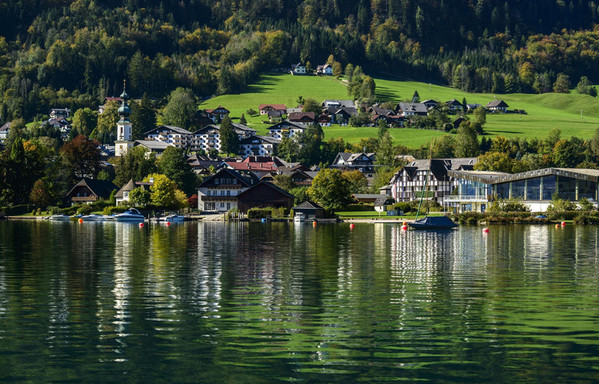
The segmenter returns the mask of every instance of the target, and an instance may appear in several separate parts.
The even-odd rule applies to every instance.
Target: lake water
[[[492,226],[489,234],[482,235],[480,227],[462,227],[450,232],[404,232],[397,224],[359,224],[351,231],[348,224],[316,226],[279,223],[187,223],[174,226],[88,223],[10,222],[0,222],[0,382],[101,382],[228,383],[316,382],[553,383],[599,383],[599,228],[594,226]]]

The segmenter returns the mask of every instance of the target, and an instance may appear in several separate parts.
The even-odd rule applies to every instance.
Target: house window
[[[231,208],[231,204],[229,201],[227,204],[227,210],[230,210]]]
[[[224,208],[225,204],[224,202],[221,202],[220,205],[221,208]]]

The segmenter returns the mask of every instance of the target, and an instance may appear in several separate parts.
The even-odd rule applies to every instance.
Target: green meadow
[[[498,135],[509,137],[544,138],[554,128],[560,128],[563,137],[577,136],[583,138],[590,138],[599,126],[599,99],[586,95],[581,95],[573,91],[569,94],[505,94],[501,95],[468,93],[452,88],[412,81],[399,81],[376,78],[376,91],[380,100],[397,102],[411,98],[416,89],[421,100],[430,99],[443,102],[456,98],[460,103],[465,97],[467,102],[485,105],[491,100],[502,99],[508,104],[510,110],[516,109],[525,110],[527,114],[488,114],[485,130],[490,137]],[[348,99],[347,91],[342,82],[330,77],[306,76],[294,76],[287,74],[265,74],[244,93],[214,97],[201,104],[200,108],[213,108],[221,105],[229,109],[234,120],[244,114],[249,125],[258,130],[260,134],[266,134],[269,125],[265,116],[250,117],[246,111],[251,108],[257,111],[260,104],[285,104],[288,108],[296,106],[298,97],[313,98],[319,101],[327,99]],[[389,130],[396,142],[411,148],[415,148],[427,143],[434,137],[439,137],[443,135],[441,131],[398,128]],[[377,127],[343,127],[335,126],[324,128],[326,139],[341,137],[345,140],[354,143],[365,137],[374,137],[377,133]]]

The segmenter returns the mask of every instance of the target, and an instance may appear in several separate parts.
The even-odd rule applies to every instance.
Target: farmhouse
[[[205,180],[199,187],[198,192],[198,208],[202,211],[214,211],[225,212],[233,208],[237,208],[237,196],[258,182],[258,179],[250,172],[241,173],[231,169],[222,168],[214,175]]]
[[[230,111],[222,106],[218,106],[217,108],[211,109],[207,109],[205,110],[206,116],[210,119],[215,123],[220,123],[223,119],[229,115]]]
[[[328,64],[323,64],[325,65],[318,65],[316,71],[317,74],[320,75],[331,76],[333,75],[333,71],[332,66]]]
[[[272,111],[278,111],[285,115],[287,108],[284,104],[261,104],[260,103],[259,108],[260,115],[265,115]]]
[[[282,140],[284,138],[289,137],[293,137],[300,134],[304,132],[305,128],[301,125],[297,124],[287,121],[283,121],[268,128],[271,137]]]
[[[459,101],[458,102],[455,98],[445,103],[449,109],[449,110],[453,112],[461,111],[465,108],[464,107]]]
[[[423,103],[406,103],[402,102],[397,104],[397,108],[398,114],[403,117],[424,116],[428,115],[428,110],[427,106]]]
[[[306,75],[307,73],[307,67],[301,64],[302,63],[292,64],[290,73],[293,75]]]
[[[303,125],[306,126],[315,122],[316,117],[314,112],[293,112],[289,114],[288,119],[290,122]]]
[[[496,112],[503,112],[503,113],[507,112],[508,104],[506,103],[502,100],[495,100],[490,102],[489,102],[486,107],[489,111]]]

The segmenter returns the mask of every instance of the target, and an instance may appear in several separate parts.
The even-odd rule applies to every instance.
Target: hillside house
[[[319,75],[332,76],[333,74],[333,70],[332,66],[328,64],[323,64],[325,65],[318,65],[316,71],[317,74]]]
[[[268,128],[270,136],[276,139],[282,140],[283,138],[290,137],[294,137],[304,132],[305,128],[303,125],[293,123],[289,121],[283,121]]]
[[[375,153],[353,153],[339,152],[330,167],[343,170],[358,170],[366,175],[366,177],[373,177],[375,170]]]
[[[65,118],[65,119],[70,117],[70,109],[68,108],[52,108],[49,113],[50,120],[51,119],[58,119]]]
[[[336,108],[336,109],[344,107],[349,108],[355,108],[355,104],[353,100],[338,100],[326,99],[322,104],[323,109],[332,108]]]
[[[206,117],[207,117],[213,121],[213,123],[220,123],[223,119],[229,115],[230,111],[222,106],[218,106],[217,108],[211,109],[206,109],[205,111]]]
[[[347,107],[344,106],[340,107],[329,107],[325,109],[325,113],[331,117],[331,122],[337,124],[343,125],[348,124],[351,117],[358,115],[358,110],[354,107]]]
[[[7,139],[10,132],[10,130],[11,122],[8,122],[6,123],[0,127],[0,142],[2,142]]]
[[[457,101],[455,98],[445,103],[448,108],[451,112],[459,112],[464,110],[464,107],[461,102]]]
[[[402,102],[397,104],[397,112],[400,116],[404,117],[423,116],[428,116],[428,110],[427,106],[423,103],[406,103]]]
[[[159,156],[168,148],[175,145],[161,141],[153,140],[136,140],[132,146],[136,147],[140,146],[143,147],[146,153],[146,158],[149,158],[151,153],[153,153]]]
[[[259,108],[260,115],[267,115],[269,112],[274,111],[278,111],[283,113],[281,114],[286,114],[287,107],[283,104],[261,104],[260,103]]]
[[[489,102],[486,107],[489,111],[494,112],[499,112],[506,113],[509,106],[509,105],[502,100],[494,100],[490,102]]]
[[[308,74],[306,66],[300,63],[292,64],[290,73],[293,75],[306,75]]]
[[[288,120],[293,123],[298,124],[305,126],[307,126],[314,123],[316,119],[316,116],[314,112],[293,112],[288,115]]]
[[[422,105],[423,104],[426,106],[427,110],[430,110],[437,107],[439,104],[440,103],[432,99],[429,99],[427,100],[422,101]]]

